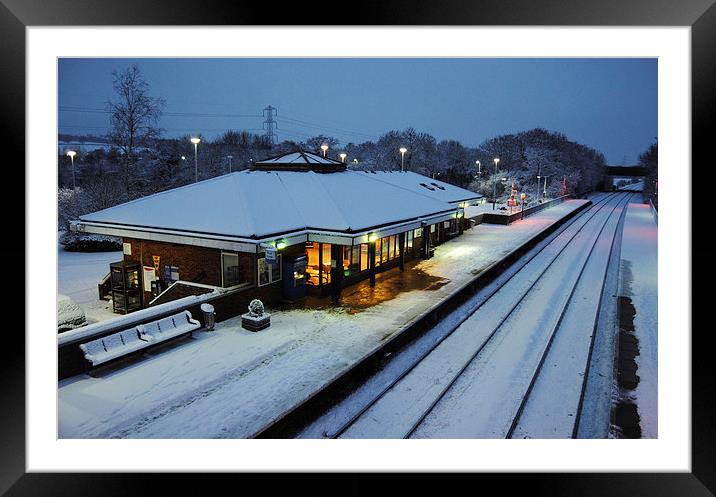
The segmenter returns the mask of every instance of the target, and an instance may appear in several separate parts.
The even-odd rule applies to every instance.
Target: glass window
[[[239,270],[239,259],[238,254],[232,253],[222,253],[221,255],[222,267],[222,286],[226,288],[238,285],[241,281]]]
[[[379,266],[381,261],[382,239],[377,239],[375,243],[375,266],[377,267]]]
[[[418,228],[413,231],[414,235],[414,238],[418,238],[422,236],[422,228]]]
[[[430,226],[430,233],[435,233],[436,227],[436,226],[437,225],[433,224],[431,225]]]
[[[277,264],[270,264],[266,262],[265,258],[261,258],[257,260],[258,274],[258,285],[261,286],[276,282],[281,279],[281,255],[277,254]]]
[[[352,251],[350,268],[351,272],[357,272],[361,271],[361,245],[356,245],[352,247]]]
[[[307,265],[306,272],[307,277],[306,284],[317,286],[319,283],[318,279],[319,277],[319,252],[318,250],[319,244],[314,242],[306,242]]]
[[[322,243],[322,272],[321,276],[323,284],[327,284],[331,282],[331,244]]]
[[[366,244],[361,244],[360,247],[360,270],[363,271],[368,269],[368,245]]]
[[[396,258],[400,256],[401,247],[400,244],[400,237],[399,235],[395,235],[394,238],[396,243],[395,246],[395,256]]]
[[[390,242],[390,238],[385,236],[382,240],[382,256],[381,260],[383,263],[388,261],[389,259]]]
[[[342,257],[343,259],[342,264],[344,271],[348,270],[350,266],[351,248],[350,246],[343,246],[342,249]]]
[[[450,221],[444,221],[443,226],[445,228],[449,228],[450,226]]]
[[[410,231],[406,233],[407,237],[407,247],[409,250],[412,249],[413,245],[413,231]]]

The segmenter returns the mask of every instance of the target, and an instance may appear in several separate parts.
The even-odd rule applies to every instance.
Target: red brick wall
[[[179,270],[179,276],[181,280],[190,281],[213,286],[221,286],[222,282],[221,265],[221,254],[222,250],[211,248],[128,238],[124,238],[124,243],[131,243],[131,255],[124,255],[125,260],[137,261],[144,266],[153,266],[153,256],[160,256],[160,265],[159,278],[164,278],[164,265],[177,266]],[[256,278],[256,263],[254,254],[239,253],[239,267],[247,282],[254,283]],[[145,303],[149,302],[152,298],[150,291],[145,293]]]

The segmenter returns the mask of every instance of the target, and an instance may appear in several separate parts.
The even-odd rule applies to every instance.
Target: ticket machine
[[[283,278],[283,295],[286,300],[291,301],[302,299],[306,294],[306,275],[307,259],[306,255],[290,256],[283,255],[283,266],[282,270]]]

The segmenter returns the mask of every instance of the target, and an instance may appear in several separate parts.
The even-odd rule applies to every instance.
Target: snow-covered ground
[[[643,438],[658,438],[658,432],[658,373],[657,333],[658,327],[657,317],[658,291],[658,229],[649,205],[638,203],[629,203],[624,225],[621,252],[622,263],[628,262],[631,270],[631,281],[622,283],[620,294],[630,298],[636,312],[634,319],[634,332],[639,342],[639,353],[636,357],[637,371],[640,380],[633,394],[637,405]]]
[[[123,256],[121,251],[113,252],[94,252],[90,253],[65,251],[62,245],[58,241],[58,293],[68,296],[81,307],[86,316],[88,324],[113,318],[118,316],[112,312],[112,301],[102,301],[98,299],[98,284],[109,271],[109,263],[122,260]],[[62,233],[58,232],[58,239]]]
[[[84,374],[59,383],[59,437],[64,438],[240,438],[249,436],[280,414],[300,402],[415,318],[448,296],[482,270],[585,202],[580,200],[571,200],[509,225],[481,225],[438,247],[433,258],[419,263],[414,268],[448,281],[434,290],[417,290],[401,293],[393,298],[354,314],[343,309],[270,311],[272,315],[272,326],[256,334],[243,330],[238,317],[217,324],[215,331],[196,333],[193,337],[91,377]]]

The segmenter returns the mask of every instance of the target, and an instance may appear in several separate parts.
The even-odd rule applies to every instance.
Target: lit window
[[[386,262],[389,260],[390,242],[390,237],[386,237],[382,239],[382,262]]]
[[[436,227],[436,226],[437,225],[433,224],[431,225],[430,226],[430,233],[435,233]]]
[[[363,271],[368,269],[368,245],[366,244],[361,244],[360,247],[360,270]]]

